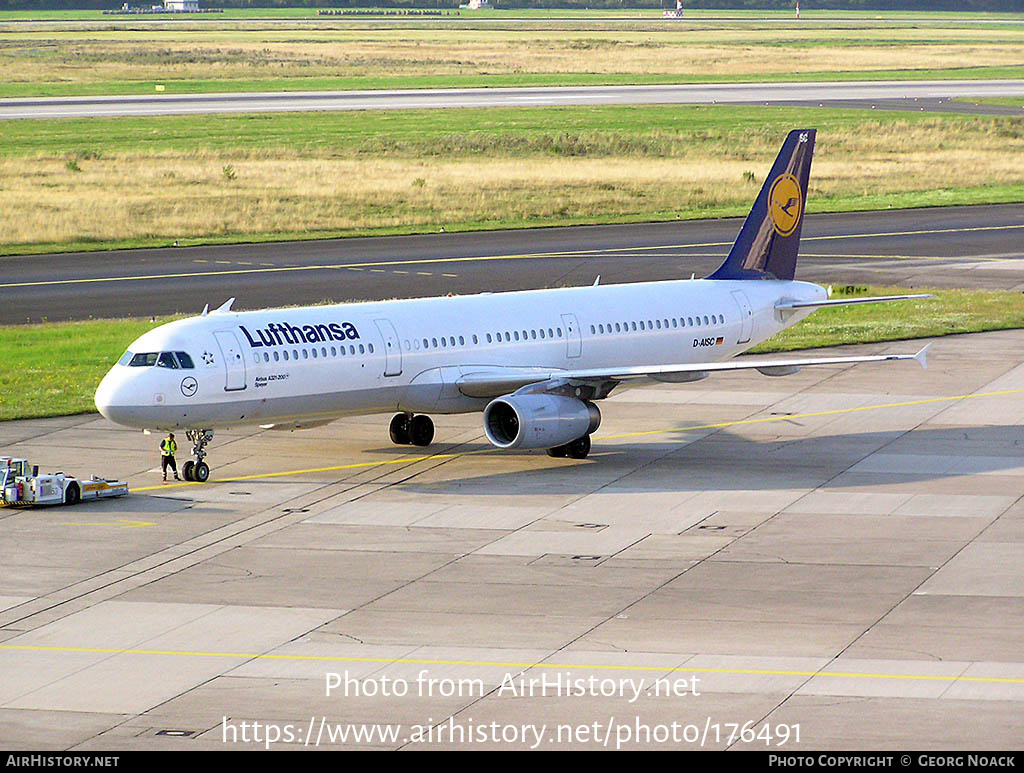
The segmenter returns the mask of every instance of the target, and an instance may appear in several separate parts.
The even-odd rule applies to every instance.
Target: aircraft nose
[[[123,378],[113,369],[107,373],[98,386],[94,400],[97,409],[103,417],[120,425],[126,417],[127,401],[124,394]]]

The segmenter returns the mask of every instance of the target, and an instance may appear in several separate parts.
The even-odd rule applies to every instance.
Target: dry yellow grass
[[[485,157],[413,156],[393,158],[309,157],[289,148],[244,152],[123,153],[70,162],[66,157],[0,158],[0,243],[11,244],[189,237],[398,227],[435,228],[441,225],[531,222],[572,218],[618,217],[747,205],[758,185],[743,179],[748,169],[762,176],[776,149],[725,138],[716,143],[690,144],[680,157]],[[1024,186],[1024,133],[994,131],[982,124],[975,130],[937,120],[916,122],[869,122],[821,136],[813,178],[812,201],[979,186]]]
[[[436,76],[537,73],[660,74],[734,76],[746,74],[928,69],[1024,65],[1024,31],[936,28],[924,29],[805,30],[799,31],[671,28],[652,30],[317,30],[196,30],[185,33],[161,31],[0,33],[0,82],[41,83],[192,79],[244,79],[318,77]]]

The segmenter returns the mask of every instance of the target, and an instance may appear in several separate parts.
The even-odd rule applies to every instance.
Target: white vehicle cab
[[[791,131],[725,263],[705,279],[609,285],[243,312],[231,311],[231,300],[216,310],[159,327],[136,340],[98,386],[95,405],[106,418],[128,427],[187,431],[197,461],[182,466],[186,479],[207,480],[206,447],[217,428],[248,425],[287,430],[316,426],[347,415],[394,412],[389,435],[396,444],[429,445],[435,432],[429,414],[482,412],[485,437],[498,448],[547,449],[552,456],[586,457],[601,415],[596,404],[620,385],[641,381],[691,382],[725,370],[755,369],[768,376],[790,375],[805,366],[915,359],[924,365],[925,349],[913,354],[849,357],[734,358],[823,306],[924,297],[919,295],[829,301],[826,288],[794,279],[815,130]]]

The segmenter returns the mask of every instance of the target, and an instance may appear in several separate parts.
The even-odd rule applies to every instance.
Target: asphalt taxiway
[[[0,510],[0,747],[42,749],[183,749],[258,746],[277,727],[279,746],[520,748],[538,742],[542,748],[614,746],[757,748],[789,749],[1021,749],[1024,730],[1024,339],[1017,330],[936,339],[925,372],[912,363],[809,369],[782,380],[747,374],[621,392],[603,403],[604,423],[585,462],[497,451],[486,445],[478,416],[437,417],[437,442],[424,452],[388,444],[385,417],[353,418],[302,433],[230,432],[216,435],[211,454],[213,483],[162,485],[155,469],[157,439],[89,416],[0,423],[0,448],[54,469],[127,477],[135,491],[128,498],[59,509]],[[850,348],[853,353],[908,351],[913,342]],[[746,723],[762,736],[729,739]],[[327,695],[329,673],[350,679]]]
[[[233,113],[268,113],[275,112],[468,108],[580,105],[715,104],[788,104],[829,106],[837,101],[848,107],[929,110],[937,103],[946,110],[955,109],[957,98],[1014,97],[1024,96],[1024,79],[913,81],[873,81],[778,83],[670,84],[649,85],[377,90],[188,94],[12,98],[0,99],[0,120]],[[1021,108],[998,106],[987,109],[977,105],[964,111],[1021,114]]]
[[[285,305],[428,296],[589,284],[600,274],[603,282],[633,282],[706,276],[723,261],[741,225],[740,218],[657,223],[461,233],[60,254],[0,258],[0,324],[103,317],[198,313],[207,302],[214,308],[234,295],[239,310]],[[919,287],[965,287],[1024,290],[1024,207],[1003,205],[809,215],[803,228],[798,277],[809,281]]]

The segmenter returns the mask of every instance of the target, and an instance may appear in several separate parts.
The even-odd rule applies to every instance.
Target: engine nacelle
[[[575,398],[546,394],[523,394],[497,398],[486,406],[483,416],[485,434],[491,443],[500,448],[522,448],[526,449],[551,448],[569,443],[595,431],[600,426],[601,414],[596,405]]]

